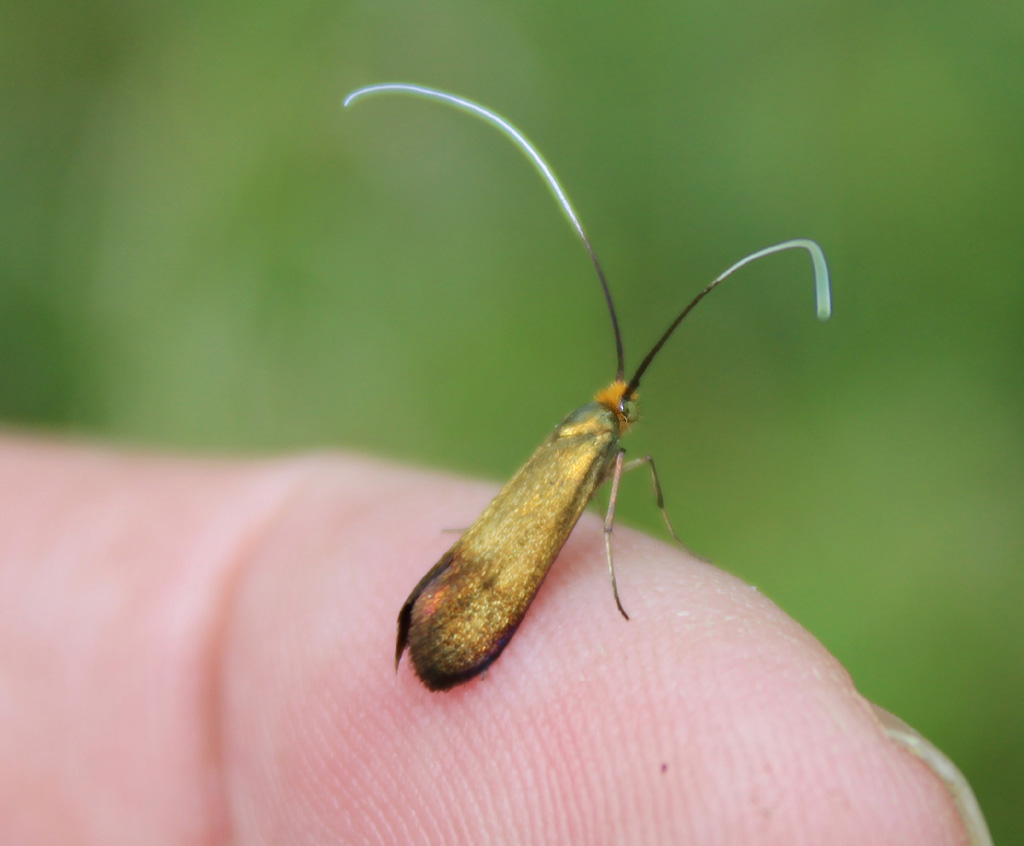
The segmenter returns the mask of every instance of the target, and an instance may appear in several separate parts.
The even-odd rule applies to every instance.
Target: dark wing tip
[[[428,584],[441,573],[448,568],[454,556],[454,548],[448,550],[442,557],[419,582],[410,593],[402,607],[397,619],[397,637],[395,659],[396,673],[400,663],[401,657],[409,642],[409,634],[412,623],[412,612],[414,604]]]
[[[395,657],[395,669],[397,673],[402,655],[407,645],[411,618],[412,605],[415,600],[415,593],[409,598],[403,606],[397,620],[397,639]]]
[[[413,655],[413,664],[417,675],[425,686],[432,692],[445,692],[474,678],[484,672],[493,660],[493,658],[484,663],[472,667],[461,672],[451,673],[436,665],[428,665],[420,666]]]
[[[518,621],[501,635],[502,636],[486,644],[473,655],[461,654],[455,657],[443,649],[433,648],[432,644],[419,642],[415,637],[410,645],[410,657],[416,674],[427,688],[432,691],[447,691],[482,674],[496,661],[514,633],[518,624]]]

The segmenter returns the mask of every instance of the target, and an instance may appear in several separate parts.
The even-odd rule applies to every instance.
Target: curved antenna
[[[771,246],[752,253],[734,264],[717,277],[690,302],[668,328],[644,359],[628,384],[624,397],[628,397],[634,393],[638,387],[642,376],[659,351],[681,322],[710,291],[740,268],[762,257],[789,249],[798,248],[806,249],[811,255],[815,278],[817,315],[820,320],[827,320],[831,314],[831,299],[828,270],[823,251],[816,242],[806,239],[794,239]]]
[[[610,292],[602,269],[597,257],[567,196],[550,167],[536,149],[519,130],[499,115],[476,103],[449,93],[412,84],[398,83],[386,83],[368,86],[351,92],[342,103],[346,107],[367,95],[390,92],[410,94],[442,102],[477,116],[504,132],[524,153],[544,178],[566,216],[585,246],[598,276],[610,315],[616,345],[617,365],[617,379],[622,380],[624,372],[624,353],[618,321]]]
[[[411,94],[443,102],[479,118],[496,127],[509,136],[544,178],[565,215],[587,250],[594,265],[611,321],[611,329],[615,337],[615,356],[617,360],[617,379],[622,379],[626,367],[623,351],[623,335],[618,329],[618,321],[601,265],[584,231],[581,223],[553,170],[522,133],[501,116],[470,100],[446,92],[400,82],[389,82],[357,89],[345,97],[344,105],[350,105],[356,100],[367,95],[391,92]]]

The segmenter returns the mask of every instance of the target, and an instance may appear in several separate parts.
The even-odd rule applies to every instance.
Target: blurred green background
[[[416,81],[474,97],[510,118],[536,142],[566,185],[610,277],[632,367],[681,305],[724,267],[751,251],[789,237],[814,237],[825,247],[834,277],[835,318],[826,325],[815,320],[810,264],[799,252],[768,258],[721,287],[686,323],[644,380],[644,424],[627,444],[632,454],[655,454],[675,525],[690,547],[760,587],[840,657],[867,696],[909,721],[950,754],[973,784],[999,843],[1024,842],[1024,233],[1024,3],[695,2],[674,4],[286,3],[86,3],[3,4],[0,14],[0,412],[7,429],[51,431],[177,450],[275,454],[331,446],[504,480],[560,418],[612,378],[615,360],[603,304],[586,255],[528,163],[492,129],[434,104],[394,96],[339,109],[345,92],[372,81]],[[664,534],[642,473],[620,497],[622,521]]]

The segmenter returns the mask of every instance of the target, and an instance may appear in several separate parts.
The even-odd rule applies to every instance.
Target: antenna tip
[[[816,298],[817,316],[820,321],[827,321],[831,315],[831,290],[829,273],[824,254],[817,242],[805,239],[797,239],[788,243],[793,246],[802,247],[808,250],[811,256],[814,269]]]
[[[376,90],[379,90],[383,86],[376,85],[374,86],[366,86],[352,91],[346,95],[342,103],[343,107],[347,107],[350,105],[357,99],[368,93],[372,93]]]
[[[343,99],[343,107],[347,107],[352,104],[355,100],[369,94],[386,91],[403,90],[419,93],[425,91],[419,87],[401,83],[381,83],[362,87],[352,91]]]

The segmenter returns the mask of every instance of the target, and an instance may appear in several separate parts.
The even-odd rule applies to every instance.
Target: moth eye
[[[631,399],[624,399],[620,405],[620,412],[629,423],[637,422],[638,414],[638,408],[636,402]]]

